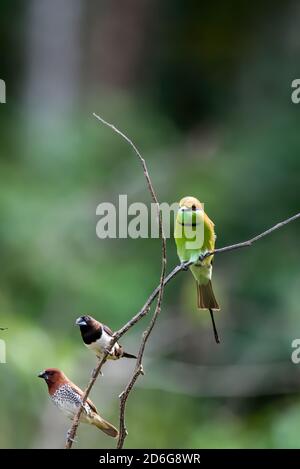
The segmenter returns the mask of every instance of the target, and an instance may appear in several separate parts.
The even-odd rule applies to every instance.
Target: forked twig
[[[155,311],[149,325],[143,335],[139,350],[136,366],[134,372],[125,389],[120,396],[120,432],[117,447],[122,449],[127,433],[125,419],[126,404],[128,397],[134,386],[138,378],[143,372],[142,360],[146,344],[160,312],[164,288],[179,272],[185,271],[193,262],[189,262],[177,266],[165,277],[166,265],[166,242],[162,227],[162,220],[158,202],[147,168],[145,161],[140,154],[137,148],[129,138],[113,125],[107,122],[99,116],[94,114],[97,119],[111,128],[125,139],[133,148],[140,159],[147,182],[150,193],[157,206],[158,210],[160,233],[162,241],[162,265],[160,283],[150,295],[141,310],[134,316],[120,329],[114,334],[110,345],[105,353],[93,371],[92,376],[85,391],[82,402],[77,414],[73,420],[72,425],[67,437],[65,448],[71,448],[79,426],[81,413],[84,405],[107,358],[109,352],[112,348],[114,344],[138,322],[149,313],[151,305],[158,295],[158,299]],[[295,215],[278,223],[272,227],[256,236],[246,241],[232,245],[227,246],[210,251],[199,258],[201,260],[212,255],[230,251],[250,246],[262,238],[281,228],[287,224],[300,218],[300,212]]]
[[[109,123],[93,112],[94,117],[109,127],[122,137],[133,149],[140,160],[150,194],[156,206],[159,225],[159,233],[161,240],[161,271],[157,303],[155,311],[150,325],[143,335],[142,341],[139,352],[135,371],[132,379],[134,380],[132,387],[140,374],[142,373],[142,360],[145,346],[161,310],[161,306],[163,297],[167,258],[166,255],[166,239],[163,231],[162,220],[162,216],[157,196],[150,177],[146,163],[144,159],[135,144],[122,132],[112,124]],[[107,351],[94,370],[90,381],[82,399],[82,404],[75,417],[71,428],[68,434],[65,446],[66,449],[71,449],[80,421],[80,417],[85,403],[106,359],[109,352],[118,338],[118,332],[114,337]],[[125,406],[130,390],[124,399],[120,401],[120,427],[118,445],[125,440],[127,433],[125,422]],[[145,310],[145,315],[149,310],[149,308]],[[124,412],[121,411],[124,406]],[[119,338],[121,336],[119,331]]]

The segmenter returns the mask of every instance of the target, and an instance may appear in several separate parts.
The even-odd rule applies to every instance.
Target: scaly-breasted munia
[[[65,415],[71,419],[73,419],[82,403],[83,391],[67,378],[63,372],[55,368],[49,368],[40,373],[38,377],[43,378],[47,384],[50,397],[53,402]],[[84,405],[84,408],[80,418],[81,422],[94,425],[108,435],[115,438],[118,437],[118,430],[111,424],[103,419],[99,414],[96,407],[89,398]]]
[[[113,334],[110,328],[94,319],[93,317],[86,315],[77,318],[76,323],[80,328],[81,334],[83,341],[87,348],[94,352],[98,358],[102,358],[103,355],[107,350],[110,344]],[[116,360],[123,357],[128,358],[137,358],[136,356],[125,352],[120,344],[115,343],[108,355],[108,359]]]

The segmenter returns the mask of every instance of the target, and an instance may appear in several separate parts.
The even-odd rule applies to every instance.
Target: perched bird
[[[68,379],[64,373],[58,369],[54,368],[49,368],[40,373],[38,377],[42,378],[47,382],[50,398],[54,403],[65,415],[71,419],[73,419],[82,403],[83,391]],[[89,398],[84,405],[84,409],[79,420],[82,422],[94,425],[108,435],[115,438],[118,437],[118,430],[113,425],[106,421],[101,417],[92,401]]]
[[[177,252],[181,263],[193,262],[190,269],[197,283],[197,305],[199,309],[209,309],[214,329],[216,342],[219,343],[219,341],[213,315],[213,310],[221,310],[214,295],[211,281],[213,256],[207,257],[201,261],[199,257],[210,251],[214,250],[216,237],[214,230],[214,224],[206,214],[200,201],[194,197],[188,196],[180,200],[175,225],[174,236],[177,247]]]
[[[102,358],[103,354],[107,351],[111,341],[113,334],[110,328],[94,319],[93,317],[86,315],[77,318],[75,324],[80,327],[81,334],[83,341],[87,348],[94,352],[98,358]],[[116,342],[110,351],[109,350],[108,358],[112,360],[116,360],[123,357],[128,358],[132,358],[136,359],[137,357],[124,351],[121,345]]]

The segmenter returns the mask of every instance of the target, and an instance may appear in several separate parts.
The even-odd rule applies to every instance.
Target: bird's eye
[[[192,210],[195,211],[196,211],[196,205],[193,204],[192,206]]]

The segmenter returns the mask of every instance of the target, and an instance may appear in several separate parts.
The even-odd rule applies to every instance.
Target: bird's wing
[[[83,398],[84,392],[77,386],[73,383],[70,384],[73,390],[80,395],[81,398]],[[89,399],[86,400],[88,401],[86,401],[89,405],[92,410],[98,414],[98,412],[96,407],[94,403]]]
[[[113,331],[107,326],[103,324],[102,323],[103,329],[107,334],[111,336],[113,335]]]
[[[205,248],[209,250],[214,250],[215,242],[214,224],[205,213],[204,220],[204,235],[205,241],[204,239],[205,244]]]
[[[205,220],[205,223],[207,223],[214,228],[215,225],[214,225],[213,221],[209,218],[207,214],[205,212],[204,216]]]

